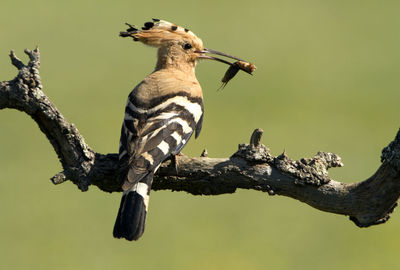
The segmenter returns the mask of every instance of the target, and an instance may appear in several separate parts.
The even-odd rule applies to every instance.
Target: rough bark
[[[163,163],[155,178],[152,190],[165,190],[184,191],[196,195],[215,195],[234,192],[239,188],[256,190],[266,192],[270,195],[281,195],[294,198],[320,210],[349,216],[357,226],[362,227],[383,223],[388,220],[397,203],[400,193],[400,131],[389,145],[383,149],[381,159],[382,163],[374,175],[362,182],[348,184],[335,181],[329,177],[327,170],[332,167],[343,167],[340,157],[332,153],[319,152],[316,156],[293,161],[284,153],[275,157],[271,155],[269,149],[260,143],[262,130],[258,129],[252,133],[250,144],[240,144],[237,152],[228,158],[209,158],[206,151],[199,157],[177,156],[174,163],[170,160]],[[40,61],[38,48],[32,51],[25,50],[31,61],[26,65],[20,61],[12,50],[10,54],[11,62],[19,71],[17,76],[13,80],[0,83],[0,109],[11,108],[25,112],[34,120],[53,146],[64,170],[51,178],[55,185],[70,179],[81,191],[86,191],[90,185],[94,185],[107,192],[121,191],[118,176],[119,167],[117,154],[100,154],[91,149],[85,142],[76,127],[68,122],[43,92],[39,72]]]

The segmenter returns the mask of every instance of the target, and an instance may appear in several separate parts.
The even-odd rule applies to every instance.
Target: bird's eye
[[[192,45],[189,43],[185,43],[183,47],[184,47],[185,50],[188,50],[192,48]]]

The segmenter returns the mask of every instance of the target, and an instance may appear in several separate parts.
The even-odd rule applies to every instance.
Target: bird
[[[154,70],[132,90],[128,97],[121,132],[119,148],[119,162],[120,170],[119,177],[121,182],[123,193],[113,232],[114,238],[124,238],[130,241],[139,239],[144,233],[150,193],[154,175],[163,161],[179,153],[194,133],[196,139],[199,135],[202,127],[204,111],[202,89],[195,75],[195,68],[198,61],[202,59],[208,59],[217,61],[233,66],[230,62],[208,54],[218,55],[241,61],[245,61],[236,57],[217,51],[205,48],[201,39],[188,29],[160,19],[153,19],[140,28],[127,23],[128,29],[120,33],[120,37],[130,37],[134,40],[149,46],[157,48],[157,61]]]

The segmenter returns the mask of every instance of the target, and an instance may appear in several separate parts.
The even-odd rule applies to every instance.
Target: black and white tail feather
[[[144,232],[150,192],[154,174],[162,162],[171,155],[179,153],[194,132],[198,136],[201,128],[203,113],[203,107],[202,98],[191,98],[186,91],[155,98],[146,104],[141,104],[132,93],[129,97],[125,112],[125,116],[121,132],[119,156],[121,166],[126,168],[121,174],[122,186],[124,191],[121,202],[113,233],[114,237],[130,240],[138,240]]]
[[[138,240],[144,232],[146,217],[147,214],[150,189],[153,176],[153,173],[150,173],[140,182],[136,184],[129,190],[124,192],[122,197],[120,206],[115,224],[113,233],[114,237],[119,238],[124,238],[128,240]]]

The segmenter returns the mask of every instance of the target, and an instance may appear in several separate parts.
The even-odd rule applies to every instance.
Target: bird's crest
[[[224,63],[230,66],[222,80],[222,88],[241,70],[247,73],[252,74],[256,68],[254,64],[234,56],[210,49],[204,48],[202,40],[188,29],[166,21],[157,19],[154,19],[150,22],[146,22],[139,30],[139,27],[126,23],[130,27],[125,31],[120,33],[120,37],[132,37],[134,41],[140,41],[145,44],[159,48],[158,55],[158,61],[156,65],[156,70],[170,66],[178,67],[183,70],[194,72],[194,68],[198,59],[210,59]],[[237,60],[236,62],[232,63],[226,60],[213,56],[205,55],[209,53]]]
[[[180,39],[188,41],[198,46],[195,47],[203,48],[203,44],[200,38],[199,38],[192,32],[188,29],[166,21],[158,19],[154,19],[150,22],[146,22],[142,28],[126,23],[130,27],[124,32],[120,32],[120,36],[125,37],[133,37],[134,41],[140,41],[148,45],[152,46],[159,47],[168,43],[175,40]]]

